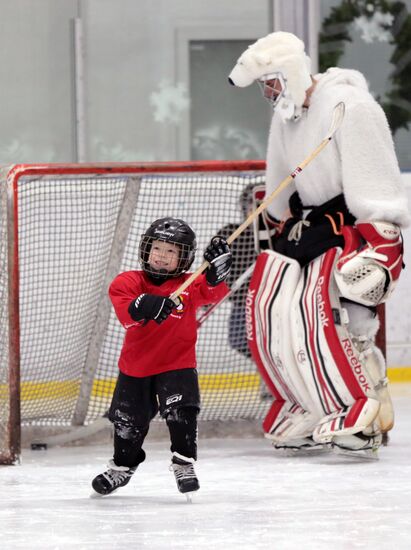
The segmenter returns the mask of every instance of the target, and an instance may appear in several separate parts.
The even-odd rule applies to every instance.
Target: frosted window
[[[265,104],[257,84],[246,88],[235,88],[228,84],[227,77],[239,56],[255,38],[251,38],[247,41],[240,40],[224,41],[191,41],[190,46],[190,86],[191,108],[191,159],[248,159],[265,158],[266,145],[271,113],[269,106]]]
[[[411,43],[411,1],[393,2],[353,2],[330,0],[321,0],[321,19],[322,25],[319,48],[321,71],[330,66],[358,69],[366,76],[371,92],[384,108],[393,132],[396,150],[402,170],[411,170],[411,136],[408,128],[411,121],[411,104],[409,99],[411,90],[411,57],[409,48]]]

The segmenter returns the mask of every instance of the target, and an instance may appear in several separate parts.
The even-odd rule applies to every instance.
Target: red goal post
[[[202,261],[202,252],[211,237],[222,229],[228,230],[245,219],[245,214],[240,198],[249,185],[265,182],[265,163],[261,161],[200,161],[133,164],[24,164],[1,168],[0,180],[0,464],[12,464],[19,460],[21,441],[21,427],[42,426],[49,428],[87,425],[103,415],[109,405],[116,378],[118,357],[124,333],[116,319],[107,296],[108,285],[119,272],[138,268],[138,244],[142,231],[156,218],[168,215],[184,218],[194,229],[198,238],[198,250],[194,270]],[[239,291],[238,296],[225,301],[200,328],[197,350],[203,404],[201,415],[202,420],[263,419],[269,406],[265,390],[244,345],[244,319],[241,315],[243,294]],[[254,243],[249,233],[237,241],[237,277],[245,271],[254,259]]]

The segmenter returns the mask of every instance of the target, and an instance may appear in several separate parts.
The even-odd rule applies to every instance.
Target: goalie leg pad
[[[303,381],[293,354],[290,338],[291,329],[290,320],[290,302],[300,275],[300,266],[296,261],[271,251],[264,251],[258,258],[247,296],[246,305],[247,337],[252,354],[259,370],[276,401],[263,424],[265,432],[273,438],[285,439],[299,432],[310,433],[320,415],[310,416],[314,412],[311,400]]]
[[[274,401],[272,406],[263,422],[263,428],[266,437],[276,443],[280,443],[298,438],[306,438],[311,436],[316,420],[311,413],[307,412],[298,405],[283,401]]]
[[[347,328],[348,316],[340,302],[339,295],[333,276],[335,263],[338,258],[338,249],[334,248],[328,251],[305,267],[301,275],[292,304],[291,313],[293,331],[293,347],[295,356],[300,364],[300,371],[316,407],[322,411],[322,417],[313,433],[314,439],[321,443],[332,442],[333,435],[359,433],[374,420],[378,413],[380,406],[372,380],[362,360],[361,355],[355,347]]]
[[[318,424],[317,435],[321,443],[331,441],[333,433],[357,433],[373,421],[378,412],[379,406],[372,381],[364,366],[347,330],[348,315],[341,305],[337,288],[333,276],[334,266],[338,256],[338,249],[331,249],[308,265],[302,270],[296,262],[275,252],[267,251],[260,255],[250,286],[247,301],[247,333],[251,351],[261,373],[277,402],[264,420],[264,430],[274,441],[287,441],[291,438],[304,437]]]
[[[313,434],[314,441],[321,443],[329,443],[333,441],[336,436],[349,435],[364,431],[371,425],[379,413],[380,405],[379,401],[369,398],[357,400],[353,405],[343,410],[337,411],[324,417],[315,428]]]
[[[381,406],[378,417],[378,422],[381,432],[385,433],[392,429],[394,424],[394,411],[389,389],[388,380],[386,376],[386,366],[384,357],[380,349],[375,345],[374,340],[379,324],[374,312],[368,308],[358,304],[348,303],[346,307],[349,319],[348,329],[352,337],[353,344],[359,353],[360,360],[369,374],[377,397],[380,402]]]
[[[388,379],[385,372],[386,368],[385,361],[382,353],[371,340],[358,340],[354,338],[353,341],[360,353],[360,357],[368,372],[373,383],[376,395],[381,405],[377,421],[382,433],[386,433],[392,429],[394,425],[394,410],[389,388]]]
[[[348,317],[340,302],[338,292],[333,277],[333,271],[338,249],[334,248],[328,251],[305,267],[301,275],[291,307],[291,318],[293,329],[292,339],[293,349],[307,388],[323,416],[353,404],[356,400],[374,396],[371,380],[360,362],[359,355],[353,344],[347,329]]]

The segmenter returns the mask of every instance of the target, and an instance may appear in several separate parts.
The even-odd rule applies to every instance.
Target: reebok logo
[[[251,290],[249,289],[247,293],[246,300],[245,312],[246,322],[246,332],[247,340],[253,340],[252,317],[252,309],[254,298],[255,290]]]
[[[351,342],[348,338],[342,339],[343,348],[349,363],[351,366],[355,374],[358,381],[362,387],[365,393],[371,391],[371,387],[370,387],[366,377],[363,372],[363,368],[354,351]]]
[[[321,276],[318,281],[315,291],[316,297],[318,301],[318,308],[320,319],[321,325],[324,327],[328,327],[329,323],[329,320],[325,312],[325,304],[324,300],[322,296],[322,287],[324,283],[324,278],[325,277]]]

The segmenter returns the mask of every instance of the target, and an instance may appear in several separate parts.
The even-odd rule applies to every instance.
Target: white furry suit
[[[326,135],[331,122],[333,107],[342,100],[345,104],[345,115],[342,125],[329,145],[268,208],[273,217],[281,219],[288,206],[288,197],[297,190],[304,205],[317,206],[343,192],[349,210],[358,220],[383,220],[405,227],[410,221],[406,196],[394,150],[392,138],[384,112],[369,92],[364,76],[359,71],[335,68],[331,68],[326,73],[317,75],[313,78],[318,82],[311,96],[309,109],[304,109],[300,120],[284,122],[274,111],[270,132],[267,155],[267,193],[269,193],[310,154]]]

